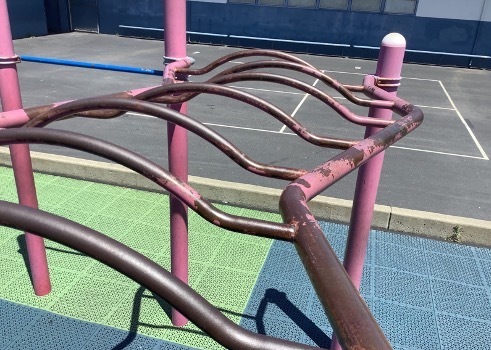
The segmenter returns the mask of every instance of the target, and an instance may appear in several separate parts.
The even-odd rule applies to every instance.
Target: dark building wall
[[[249,36],[357,45],[378,46],[382,38],[389,32],[399,32],[405,36],[410,49],[462,53],[471,53],[479,22],[475,21],[429,18],[405,15],[391,15],[348,11],[338,11],[276,7],[206,3],[202,2],[189,2],[188,30],[234,35]],[[491,54],[490,45],[484,40],[490,33],[487,23],[483,22],[477,47],[481,54]]]
[[[243,5],[239,4],[227,4],[193,1],[188,1],[188,31],[205,33],[222,34],[222,37],[194,34],[188,36],[191,41],[253,47],[261,47],[303,52],[364,57],[376,57],[377,52],[373,50],[356,48],[352,45],[373,46],[377,47],[384,36],[390,32],[399,32],[405,36],[408,43],[408,49],[427,51],[448,52],[462,54],[491,55],[491,42],[485,39],[491,36],[491,26],[488,22],[422,17],[411,15],[394,15],[360,12]],[[162,31],[125,28],[119,25],[162,29],[163,24],[162,9],[162,0],[99,0],[99,24],[101,33],[160,38],[164,37]],[[408,53],[407,57],[410,61],[441,64],[469,65],[470,58],[418,53]],[[274,42],[255,39],[253,37],[351,45],[350,48],[297,43]],[[236,38],[232,36],[244,36],[253,38]]]
[[[357,45],[378,47],[382,38],[389,32],[399,32],[405,36],[410,50],[432,51],[491,56],[491,41],[487,40],[491,35],[491,23],[478,21],[423,17],[411,15],[392,15],[362,12],[261,6],[187,1],[188,17],[187,30],[194,32],[221,34],[221,37],[201,34],[189,34],[188,38],[195,42],[223,44],[251,47],[260,47],[321,54],[374,58],[377,54],[376,50],[355,48]],[[142,37],[163,38],[163,32],[156,29],[163,28],[163,0],[98,0],[96,12],[99,33],[114,34]],[[18,38],[33,35],[45,35],[48,30],[53,33],[70,31],[69,23],[68,0],[8,0],[14,37]],[[473,65],[488,67],[490,59],[472,59],[464,57],[418,53],[407,53],[406,57],[408,61],[440,64]],[[344,44],[351,47],[342,47],[275,41],[260,40],[257,38],[267,38],[293,41]],[[123,26],[150,28],[146,29],[127,28]],[[251,38],[238,38],[233,36],[249,37]]]
[[[47,34],[47,26],[44,2],[43,0],[7,0],[12,33],[13,38],[15,39],[32,36],[39,36]]]

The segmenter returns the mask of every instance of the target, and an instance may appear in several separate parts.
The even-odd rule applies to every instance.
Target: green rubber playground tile
[[[213,260],[224,239],[217,234],[209,234],[205,233],[195,234],[192,233],[193,228],[190,227],[189,246],[189,255],[190,259],[206,264]]]
[[[116,283],[123,284],[132,284],[136,285],[136,283],[129,278],[117,271],[111,268],[100,262],[94,260],[94,262],[91,267],[87,270],[86,275],[94,277],[94,278],[103,279]],[[147,254],[150,259],[158,264],[164,268],[170,271],[170,259],[169,255],[159,254]]]
[[[262,258],[269,252],[269,246],[259,246],[251,243],[241,242],[236,242],[232,239],[221,246],[218,254],[213,258],[212,265],[220,267],[226,267],[235,269],[246,272],[260,270],[263,264]],[[237,258],[242,251],[248,252],[247,256],[241,259]]]
[[[26,267],[25,263],[21,260],[17,259],[13,259],[4,255],[7,255],[3,253],[0,257],[0,274],[2,282],[0,286],[0,295],[3,295],[3,291],[8,287],[8,285],[12,283],[18,278],[22,275],[23,271],[26,272]],[[1,250],[4,252],[4,249]]]
[[[20,231],[17,230],[9,227],[1,226],[0,227],[0,253],[2,250],[1,246],[10,240],[15,239],[20,234]]]
[[[109,216],[102,214],[100,214],[95,216],[91,217],[87,223],[87,226],[103,234],[119,241],[121,241],[121,238],[127,235],[132,232],[132,228],[136,223],[136,222],[128,220],[121,218],[116,218],[113,216]]]
[[[60,206],[70,209],[79,211],[90,212],[94,214],[97,214],[101,212],[103,208],[107,207],[118,198],[116,195],[107,193],[100,192],[88,189],[84,189],[80,191],[73,197],[61,202]]]
[[[164,194],[158,192],[154,192],[141,190],[130,188],[125,188],[122,196],[124,197],[131,198],[129,199],[137,198],[141,200],[153,203],[158,202],[163,202],[167,203],[168,201],[168,196]]]
[[[98,279],[88,275],[85,275],[77,281],[58,299],[57,303],[53,304],[48,310],[56,313],[75,318],[101,324],[105,324],[105,322],[119,305],[124,304],[131,304],[137,287],[136,285],[123,285],[115,283],[106,279]]]
[[[47,240],[45,241],[47,260],[48,258],[48,266],[54,266],[72,272],[76,273],[87,269],[94,263],[94,259],[89,257],[84,254],[57,243]]]
[[[257,278],[257,273],[252,272],[246,272],[225,268],[221,268],[211,265],[204,273],[204,275],[196,287],[196,290],[213,305],[234,312],[241,312],[245,309],[249,296]]]
[[[64,202],[74,200],[77,196],[77,194],[82,190],[78,189],[74,189],[67,186],[55,185],[57,184],[49,183],[43,186],[37,186],[37,195],[38,201],[40,208],[48,208],[55,207],[60,205]],[[60,193],[64,194],[61,198]]]
[[[141,224],[137,223],[131,227],[131,233],[124,237],[122,243],[141,253],[152,254],[162,254],[166,253],[169,254],[170,246],[170,233],[168,227],[160,227]]]
[[[2,264],[0,271],[3,280],[6,275],[9,281],[3,289],[0,297],[79,319],[133,331],[177,343],[205,349],[218,349],[222,348],[191,323],[183,328],[176,328],[171,324],[168,305],[123,275],[90,258],[56,242],[46,241],[47,253],[50,267],[53,271],[53,292],[45,299],[35,297],[28,279],[23,256],[19,251],[18,231],[1,228],[0,249],[8,263]],[[170,245],[168,196],[161,194],[50,176],[40,174],[38,193],[48,211],[92,228],[125,244],[154,260],[166,269],[170,269]],[[190,285],[235,322],[239,322],[271,244],[272,240],[226,231],[208,222],[189,210]],[[281,222],[279,215],[220,205],[220,209],[234,215],[241,215],[271,221]],[[2,170],[1,174],[9,177],[8,171]]]
[[[159,198],[155,205],[149,210],[140,218],[141,222],[144,222],[150,225],[159,227],[164,226],[169,226],[169,216],[168,214],[169,210],[168,197],[166,196],[163,198]],[[189,215],[193,215],[190,212]]]
[[[80,224],[86,224],[97,214],[95,213],[86,212],[70,208],[59,206],[52,208],[47,208],[46,211],[59,216],[63,217]]]
[[[142,217],[146,214],[157,205],[157,203],[144,200],[139,198],[132,198],[128,196],[122,195],[111,202],[109,206],[104,209],[104,215],[126,218],[140,219]]]
[[[35,296],[26,267],[25,266],[18,266],[20,273],[13,279],[0,292],[0,298],[12,301],[18,303],[31,306],[42,309],[48,309],[52,305],[58,303],[60,299],[72,286],[79,277],[80,279],[80,274],[50,267],[50,278],[52,287],[52,291],[47,295],[41,297]],[[2,274],[2,280],[4,275]]]
[[[0,192],[0,199],[7,201],[15,202],[18,201],[17,193],[15,185],[15,182],[9,177],[2,177],[1,181]]]
[[[0,246],[0,252],[2,255],[11,259],[22,261],[24,260],[23,256],[24,252],[24,248],[20,248],[25,246],[22,232],[15,230],[8,234],[8,238],[3,241]]]

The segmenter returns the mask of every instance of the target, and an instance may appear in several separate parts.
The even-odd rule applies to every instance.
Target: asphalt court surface
[[[399,96],[421,108],[426,113],[423,125],[391,148],[387,153],[377,202],[386,205],[489,220],[491,204],[491,180],[488,156],[491,152],[491,119],[486,113],[490,104],[487,92],[491,84],[491,72],[456,68],[404,64]],[[277,165],[312,168],[329,159],[340,151],[323,149],[306,143],[273,118],[242,103],[215,96],[200,95],[189,103],[189,115],[211,127],[231,141],[255,160]],[[160,77],[39,64],[25,62],[18,66],[25,107],[161,84]],[[16,52],[20,54],[161,69],[163,42],[92,34],[71,33],[62,35],[17,40],[15,44]],[[347,122],[330,109],[314,98],[291,88],[276,84],[252,82],[241,82],[230,85],[274,103],[316,134],[345,138],[363,138],[364,128]],[[127,147],[166,167],[165,125],[161,121],[133,113],[117,119],[105,121],[77,119],[55,123],[50,126],[86,133]],[[279,180],[261,178],[243,170],[209,144],[190,135],[190,174],[199,176],[279,188],[287,184]],[[375,72],[376,61],[317,56],[297,55],[341,82],[348,84],[361,84],[364,75]],[[196,59],[195,67],[202,67],[215,59],[238,49],[218,46],[188,45],[188,54]],[[347,102],[335,91],[325,86],[314,78],[295,72],[269,70],[302,80],[330,94],[357,114],[366,115],[368,110]],[[352,199],[356,174],[351,174],[323,194],[339,198]],[[33,146],[33,150],[97,159],[90,155],[57,147]],[[205,76],[191,77],[191,81],[203,81],[217,72],[213,72]],[[224,66],[231,67],[247,60],[241,59]]]

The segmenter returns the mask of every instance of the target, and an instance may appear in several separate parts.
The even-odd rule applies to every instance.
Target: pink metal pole
[[[19,83],[16,66],[18,59],[14,52],[7,6],[6,0],[0,0],[0,98],[3,110],[8,111],[22,108],[22,103]],[[19,200],[20,204],[36,208],[38,206],[29,149],[28,145],[10,145],[10,151]],[[33,286],[36,295],[41,296],[48,294],[51,290],[46,254],[43,238],[26,232],[25,237]]]
[[[381,153],[359,168],[349,228],[348,239],[344,260],[344,266],[354,285],[358,290],[360,286],[373,214],[384,158],[384,152]],[[390,33],[383,38],[381,45],[376,71],[377,85],[395,96],[401,77],[402,66],[406,43],[405,39],[400,33]],[[370,107],[368,116],[388,120],[392,119],[392,110]],[[366,127],[365,138],[382,129],[377,127]],[[331,350],[337,350],[341,348],[334,335]]]
[[[170,195],[170,202],[171,261],[171,272],[183,282],[188,283],[188,219],[187,208],[177,197]],[[186,47],[186,0],[164,0],[164,17],[165,63],[174,62],[182,58],[187,58]],[[168,122],[167,128],[168,138],[168,158],[170,172],[180,179],[187,183],[188,179],[188,142],[187,131],[183,128]],[[187,319],[180,313],[176,310],[172,308],[172,323],[177,326],[182,326],[187,323]],[[183,104],[171,105],[169,107],[184,114],[188,113],[186,103]],[[187,77],[179,77],[184,80]]]

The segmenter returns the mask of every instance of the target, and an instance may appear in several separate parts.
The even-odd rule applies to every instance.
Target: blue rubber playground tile
[[[491,262],[489,249],[458,245],[454,243],[431,240],[388,232],[373,230],[371,234],[361,288],[361,293],[394,348],[400,350],[491,349]],[[245,311],[246,317],[242,318],[241,325],[253,331],[311,345],[326,346],[332,336],[332,330],[298,257],[290,243],[275,242],[271,248]],[[319,223],[338,256],[342,256],[348,226],[326,222]],[[464,340],[459,342],[459,336]]]
[[[189,350],[193,348],[169,342],[159,339],[98,324],[67,317],[30,307],[3,300],[0,300],[0,349],[5,350],[42,350],[46,349],[55,350],[99,350],[103,349],[152,350],[170,349],[175,350]]]

